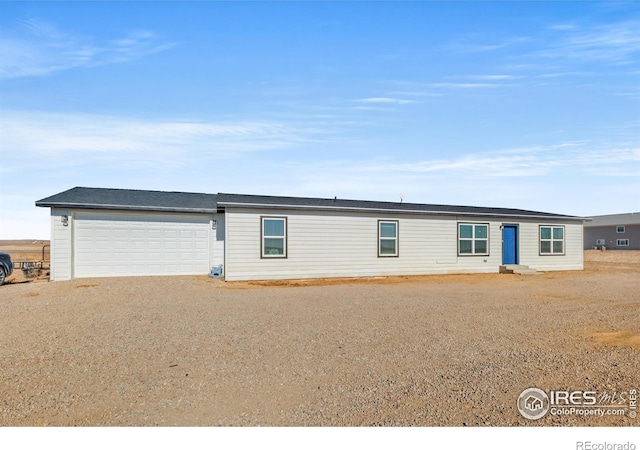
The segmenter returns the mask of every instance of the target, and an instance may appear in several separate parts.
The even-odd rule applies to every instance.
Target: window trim
[[[626,226],[616,226],[616,233],[620,234],[624,234],[626,230],[625,227]]]
[[[623,238],[625,239],[617,239],[616,243],[616,247],[628,247],[629,245],[629,239],[627,238]],[[621,241],[626,241],[626,243],[625,244],[621,244]]]
[[[490,223],[486,222],[457,222],[457,255],[460,257],[486,256],[490,256]],[[462,225],[472,226],[472,238],[461,238],[460,234],[460,230]],[[475,226],[486,226],[487,232],[486,238],[480,239],[475,238]],[[475,240],[486,240],[486,253],[475,253]],[[471,246],[472,253],[461,253],[460,248],[460,244],[462,240],[467,241],[471,241],[472,245]]]
[[[383,258],[395,257],[399,257],[399,220],[395,220],[379,219],[377,228],[378,230],[378,257]],[[382,240],[391,240],[395,241],[395,254],[381,254],[381,244]],[[395,225],[395,238],[385,237],[381,237],[381,225],[384,224],[390,224],[390,223]]]
[[[260,233],[261,237],[260,242],[260,253],[261,259],[284,259],[288,258],[288,218],[285,216],[261,216],[260,218],[261,228]],[[265,230],[265,220],[282,220],[284,223],[284,236],[265,236],[264,232]],[[265,246],[265,238],[279,238],[283,239],[283,248],[284,254],[264,254]]]
[[[539,256],[562,256],[566,255],[566,227],[563,225],[539,225]],[[553,228],[561,228],[563,231],[563,236],[562,240],[553,238]],[[542,228],[551,228],[551,239],[542,239]],[[559,242],[560,240],[562,243],[562,253],[554,252],[553,246],[554,242]],[[542,252],[542,241],[550,242],[550,252]]]

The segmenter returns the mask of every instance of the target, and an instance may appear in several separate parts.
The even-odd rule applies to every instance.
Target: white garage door
[[[74,277],[81,277],[206,274],[209,270],[209,217],[180,214],[134,214],[98,213],[77,213],[74,219]]]

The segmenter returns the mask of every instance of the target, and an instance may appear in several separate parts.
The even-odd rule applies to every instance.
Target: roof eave
[[[91,204],[81,203],[59,202],[36,202],[35,205],[39,207],[64,208],[113,210],[142,211],[175,212],[202,213],[217,213],[217,207],[211,208],[197,208],[175,207],[153,206],[120,205]]]
[[[460,216],[458,215],[480,217],[517,217],[547,219],[551,220],[556,219],[578,221],[588,220],[581,217],[554,215],[535,215],[515,214],[479,212],[449,211],[420,210],[404,209],[366,208],[353,207],[333,206],[297,205],[275,204],[232,202],[219,201],[218,205],[223,207],[256,208],[288,209],[301,210],[329,210],[359,212],[379,212],[401,214],[447,215]]]

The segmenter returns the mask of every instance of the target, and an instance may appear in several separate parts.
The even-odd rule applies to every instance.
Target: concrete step
[[[511,274],[528,275],[537,275],[541,273],[534,269],[533,269],[526,265],[509,264],[507,265],[501,265],[499,269],[499,273]]]
[[[518,269],[513,271],[514,274],[525,275],[539,275],[543,273],[534,269]]]

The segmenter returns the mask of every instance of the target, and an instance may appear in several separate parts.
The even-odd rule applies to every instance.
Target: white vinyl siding
[[[279,210],[275,215],[287,218],[287,258],[261,258],[260,218],[273,213],[269,209],[226,207],[226,259],[225,276],[226,280],[278,279],[381,276],[458,273],[497,273],[502,262],[501,239],[488,239],[488,255],[478,257],[458,256],[458,223],[468,223],[466,217],[411,214],[381,218],[380,214],[370,213],[291,210]],[[582,270],[582,223],[565,224],[565,255],[554,258],[540,257],[539,252],[538,222],[534,219],[518,220],[509,217],[509,223],[519,223],[519,262],[540,270]],[[378,220],[398,222],[399,240],[399,256],[394,258],[382,258],[377,255]],[[500,228],[506,218],[477,217],[478,222],[488,226],[487,235],[500,236]]]
[[[52,247],[51,280],[64,280],[79,276],[145,275],[207,273],[212,266],[224,263],[225,279],[231,280],[381,276],[460,273],[497,273],[502,261],[501,239],[489,239],[490,235],[501,236],[500,226],[507,220],[503,217],[475,217],[470,222],[468,217],[413,214],[385,215],[378,213],[338,212],[295,210],[278,210],[228,207],[224,215],[154,213],[52,209],[51,242]],[[187,247],[199,240],[199,256],[189,257],[178,263],[179,269],[158,268],[144,273],[138,268],[125,274],[123,269],[87,272],[88,262],[100,260],[81,252],[100,252],[108,256],[108,248],[121,249],[122,242],[106,240],[98,234],[86,236],[86,221],[92,214],[104,219],[110,215],[153,223],[172,223],[183,230],[199,230],[199,238],[194,240],[183,234],[183,238],[192,242]],[[541,271],[554,270],[579,270],[583,268],[583,227],[580,221],[558,221],[508,218],[508,222],[518,224],[519,262]],[[265,216],[285,219],[285,258],[262,258],[262,220]],[[459,223],[487,225],[487,254],[475,258],[459,255]],[[540,226],[563,228],[563,254],[551,257],[540,254]],[[379,257],[380,221],[396,223],[396,249],[399,256],[392,258]],[[146,252],[142,259],[155,265],[157,258]],[[61,215],[69,216],[68,226],[63,226]],[[211,218],[217,218],[217,230],[212,230]],[[135,243],[131,249],[141,250]],[[195,248],[185,248],[187,253]]]
[[[225,228],[225,221],[224,214],[216,214],[212,216],[214,221],[216,219],[216,229],[211,231],[210,248],[210,261],[209,266],[212,267],[217,266],[221,264],[224,265],[224,250]]]
[[[582,223],[577,222],[567,223],[563,225],[564,229],[564,254],[551,257],[548,255],[540,255],[540,249],[539,228],[540,224],[533,221],[529,220],[520,222],[519,233],[519,263],[526,265],[541,271],[564,270],[583,270],[583,228]]]
[[[378,223],[378,257],[398,257],[398,221],[384,221],[380,220]]]
[[[71,211],[51,208],[51,246],[50,253],[51,257],[50,278],[53,281],[57,281],[68,280],[72,278],[72,237],[73,217]],[[63,226],[62,216],[67,216],[67,225]]]
[[[425,221],[424,216],[388,217],[389,221],[397,220],[402,231],[402,247],[397,258],[381,258],[377,256],[378,214],[365,213],[288,210],[278,211],[278,215],[287,216],[287,258],[261,259],[260,236],[259,232],[261,216],[268,214],[268,210],[259,209],[227,208],[226,212],[227,238],[225,243],[226,259],[225,279],[231,280],[313,278],[330,277],[374,276],[431,273],[447,273],[452,270],[465,270],[465,267],[456,266],[457,259],[455,218],[439,218]],[[495,271],[488,266],[478,268],[471,264],[466,264],[466,271]]]

